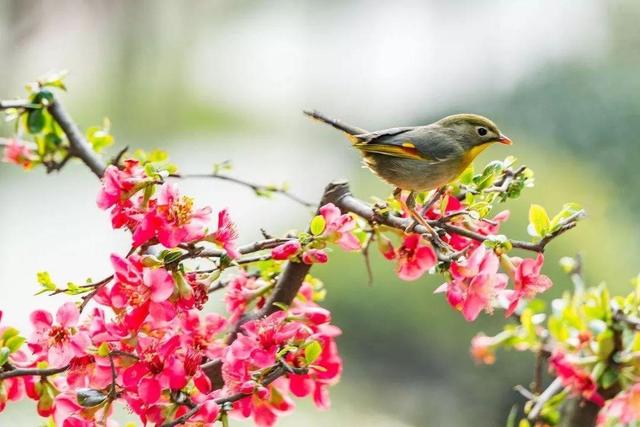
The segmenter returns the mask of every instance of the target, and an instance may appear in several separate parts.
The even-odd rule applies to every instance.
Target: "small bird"
[[[361,152],[365,166],[381,178],[395,187],[394,195],[415,221],[426,227],[437,241],[441,242],[437,235],[421,215],[415,211],[415,193],[439,188],[456,179],[479,154],[494,143],[512,144],[511,139],[504,135],[492,121],[482,116],[471,114],[459,114],[447,116],[429,125],[410,127],[397,127],[371,132],[330,118],[317,111],[304,111],[305,114],[346,133],[355,148]],[[402,198],[401,194],[403,190],[410,191],[405,203]]]

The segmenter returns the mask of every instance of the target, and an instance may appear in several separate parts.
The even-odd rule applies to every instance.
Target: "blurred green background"
[[[303,118],[302,108],[315,108],[367,129],[427,123],[452,112],[474,112],[492,117],[515,142],[511,148],[495,147],[484,153],[477,164],[512,154],[535,170],[537,186],[510,206],[513,216],[505,231],[524,239],[528,203],[542,203],[553,214],[566,200],[583,204],[590,216],[579,228],[548,247],[546,271],[556,283],[548,298],[570,288],[556,264],[560,256],[583,253],[590,283],[606,280],[618,293],[629,289],[629,278],[637,274],[640,230],[635,212],[639,209],[640,57],[640,3],[634,1],[480,0],[380,2],[376,0],[324,1],[36,1],[4,0],[0,5],[0,97],[21,97],[24,83],[52,69],[70,69],[64,102],[77,121],[86,128],[109,116],[119,146],[167,149],[183,171],[207,172],[213,163],[229,159],[235,163],[234,175],[260,182],[289,182],[294,193],[316,201],[327,182],[346,176],[358,197],[386,196],[390,189],[359,167],[359,158],[338,133]],[[282,418],[281,426],[500,426],[518,397],[511,386],[531,382],[533,358],[526,354],[502,353],[493,367],[475,366],[468,354],[468,340],[477,332],[495,333],[504,321],[500,313],[469,325],[433,291],[442,278],[432,277],[405,284],[395,278],[390,264],[374,256],[375,283],[370,287],[360,255],[335,253],[329,265],[314,269],[330,291],[326,302],[344,333],[339,343],[346,363],[342,382],[333,389],[333,409],[320,413],[303,401],[295,415]],[[126,236],[111,233],[107,215],[95,209],[96,180],[80,165],[72,165],[59,175],[45,177],[40,170],[26,175],[16,168],[0,165],[0,308],[5,311],[5,322],[28,329],[28,311],[39,307],[54,308],[61,300],[34,296],[36,271],[47,270],[60,282],[103,276],[109,269],[108,254],[126,248]],[[257,238],[261,226],[275,234],[304,225],[310,213],[285,199],[259,200],[244,189],[214,181],[192,181],[182,186],[215,209],[228,206],[240,225],[241,241]],[[39,425],[31,402],[10,407],[0,415],[0,426]]]

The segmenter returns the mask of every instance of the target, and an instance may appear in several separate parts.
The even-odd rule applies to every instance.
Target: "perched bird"
[[[394,195],[413,218],[433,234],[434,238],[438,237],[421,215],[415,212],[415,193],[438,188],[456,179],[479,154],[495,142],[509,145],[513,142],[502,133],[490,119],[474,114],[458,114],[445,117],[438,121],[428,125],[412,127],[398,127],[372,132],[340,122],[315,111],[303,111],[307,115],[346,133],[355,148],[359,150],[363,156],[364,164],[374,173],[395,187]],[[410,191],[405,204],[400,196],[402,190]]]

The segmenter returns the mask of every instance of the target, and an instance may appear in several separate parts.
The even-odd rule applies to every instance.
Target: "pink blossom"
[[[231,345],[225,357],[240,360],[248,360],[254,365],[260,367],[266,367],[275,363],[275,356],[280,346],[284,345],[287,341],[295,336],[300,326],[299,322],[286,322],[287,313],[283,311],[278,311],[265,318],[248,322],[243,325],[241,333],[239,333],[237,338]]]
[[[68,302],[60,307],[56,314],[56,324],[53,323],[53,317],[49,312],[42,310],[37,310],[31,313],[31,321],[34,328],[34,332],[28,344],[33,352],[45,356],[52,367],[61,367],[67,365],[73,358],[85,355],[88,348],[91,343],[86,331],[78,330],[76,326],[79,318],[79,311],[74,303]]]
[[[179,327],[182,333],[180,334],[181,342],[181,347],[185,348],[190,347],[200,349],[203,355],[212,360],[221,358],[223,350],[226,346],[221,335],[229,323],[225,317],[215,313],[208,313],[202,317],[194,310],[190,310],[179,317]]]
[[[205,234],[205,229],[211,210],[207,207],[196,210],[193,206],[193,199],[186,196],[180,196],[177,185],[170,183],[165,183],[160,188],[157,200],[149,205],[150,209],[145,213],[133,234],[134,245],[139,246],[156,237],[161,244],[169,248],[175,247],[181,243],[188,243],[202,239]]]
[[[617,418],[619,422],[625,425],[631,425],[636,421],[640,420],[640,382],[632,385],[629,389],[620,393],[614,398],[606,402],[606,406],[601,411],[598,417],[598,425],[604,425],[608,418]]]
[[[290,240],[281,244],[271,250],[272,259],[277,260],[286,260],[293,256],[297,255],[301,248],[301,243],[297,240]]]
[[[7,163],[11,163],[23,167],[26,171],[32,167],[32,160],[33,154],[27,143],[14,138],[8,140],[4,150],[2,161]]]
[[[452,197],[448,195],[445,195],[446,199],[446,205],[443,213],[441,209],[442,202],[439,200],[432,204],[428,211],[425,213],[425,218],[432,220],[437,220],[443,217],[443,216],[462,211],[463,207],[462,203],[455,197]]]
[[[325,228],[323,236],[327,237],[332,241],[340,245],[343,249],[348,251],[360,249],[360,242],[352,232],[356,227],[355,218],[348,214],[341,214],[340,210],[332,202],[320,207],[319,211],[325,221]]]
[[[107,209],[113,206],[123,206],[132,195],[131,193],[136,187],[141,182],[146,178],[144,171],[137,160],[128,159],[124,161],[124,167],[121,171],[118,167],[112,165],[108,166],[105,171],[102,178],[102,188],[98,195],[97,200],[98,207],[102,209]]]
[[[115,309],[126,311],[127,326],[133,330],[139,328],[149,315],[156,321],[167,321],[175,317],[175,306],[168,300],[174,292],[175,284],[171,275],[163,268],[151,268],[143,267],[139,256],[133,255],[128,258],[123,258],[116,254],[112,254],[111,260],[115,273],[115,282],[111,289],[104,288],[95,299],[99,302],[111,306]]]
[[[479,333],[472,338],[471,343],[471,347],[470,351],[473,358],[476,362],[489,365],[493,364],[496,360],[494,350],[494,339],[483,334]]]
[[[389,239],[379,232],[376,236],[376,240],[379,252],[388,260],[396,259],[397,255],[396,251],[393,245]]]
[[[569,361],[567,355],[557,350],[549,359],[550,368],[554,370],[564,386],[570,388],[574,394],[579,395],[599,406],[604,406],[604,400],[597,390],[597,385],[590,374],[572,365]]]
[[[515,291],[512,296],[509,307],[507,311],[507,315],[513,314],[519,302],[523,298],[532,298],[537,294],[545,291],[552,286],[552,281],[548,276],[540,274],[544,260],[543,254],[538,253],[536,260],[530,259],[524,259],[517,257],[511,257],[508,260],[516,271],[512,271]],[[507,255],[503,255],[504,259]]]
[[[328,256],[325,250],[319,249],[308,249],[303,253],[302,257],[302,261],[306,264],[317,264],[315,263],[322,264],[328,262]]]
[[[450,270],[452,280],[439,287],[435,292],[446,292],[447,300],[452,307],[461,311],[467,321],[474,321],[482,310],[491,313],[498,297],[508,297],[511,293],[505,289],[507,282],[507,276],[501,273],[497,273],[499,265],[499,261],[493,251],[487,251],[484,246],[478,246],[469,256],[468,260],[461,262],[452,262]]]
[[[227,209],[222,209],[218,215],[218,228],[213,234],[209,236],[210,240],[224,248],[228,256],[234,259],[240,256],[236,248],[236,241],[238,237],[235,224],[232,220]]]
[[[425,242],[420,235],[413,233],[405,236],[402,244],[396,253],[397,259],[397,273],[399,278],[410,281],[420,278],[424,273],[435,265],[437,261],[436,254],[430,245]]]
[[[139,342],[136,350],[140,357],[133,365],[125,369],[122,375],[122,380],[125,388],[130,392],[138,395],[144,404],[149,405],[157,402],[160,398],[163,390],[167,389],[178,390],[184,387],[188,381],[183,363],[177,360],[175,352],[180,344],[180,336],[175,336],[164,342],[160,342],[154,339],[145,340]]]
[[[236,322],[246,311],[250,302],[256,298],[256,291],[266,285],[266,282],[249,277],[245,274],[240,274],[232,280],[227,287],[227,292],[225,296],[225,302],[227,310],[231,315],[230,322]],[[264,297],[259,297],[256,306],[259,310],[264,303]]]

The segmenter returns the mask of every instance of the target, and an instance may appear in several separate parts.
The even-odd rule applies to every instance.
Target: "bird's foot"
[[[406,227],[404,232],[407,234],[409,234],[413,232],[415,228],[415,227],[420,223],[414,219],[412,219],[411,223]]]
[[[444,254],[447,255],[452,254],[455,252],[451,246],[442,240],[435,230],[433,230],[433,233],[426,233],[426,237],[430,240],[433,246]]]

